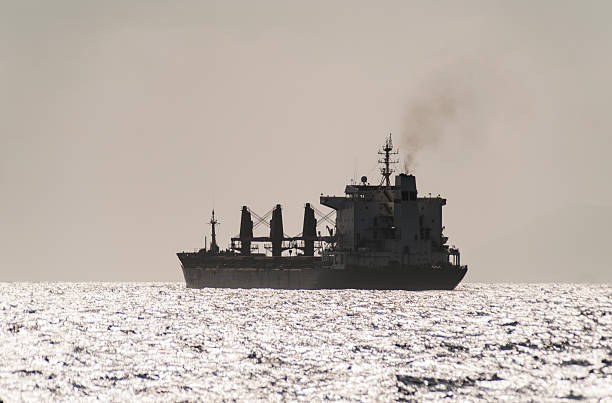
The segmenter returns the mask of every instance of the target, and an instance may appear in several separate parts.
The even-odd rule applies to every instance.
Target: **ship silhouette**
[[[404,173],[395,176],[393,186],[391,182],[394,151],[390,134],[380,152],[381,176],[380,183],[371,186],[364,175],[360,182],[347,185],[343,196],[320,196],[320,204],[333,210],[325,214],[309,203],[305,204],[302,233],[290,238],[283,231],[282,208],[279,204],[261,217],[246,206],[242,207],[240,233],[231,239],[231,246],[226,250],[220,250],[216,238],[216,227],[219,223],[213,213],[209,223],[212,228],[211,244],[195,252],[177,252],[187,287],[302,289],[382,289],[413,290],[454,289],[467,273],[467,266],[461,266],[459,249],[447,245],[448,239],[443,233],[442,208],[447,202],[443,197],[418,196],[415,176]],[[263,224],[269,226],[269,236],[255,237],[253,229]],[[317,226],[326,223],[327,234],[322,235]],[[259,243],[264,245],[264,252],[259,253]]]

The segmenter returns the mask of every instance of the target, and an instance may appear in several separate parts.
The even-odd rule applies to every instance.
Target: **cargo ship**
[[[442,209],[447,200],[439,196],[418,196],[415,175],[403,173],[394,176],[394,184],[391,184],[395,154],[390,134],[380,152],[381,176],[379,184],[370,184],[365,176],[345,187],[345,196],[320,196],[320,204],[331,209],[327,214],[308,203],[304,206],[303,232],[292,237],[286,235],[283,229],[282,208],[279,204],[261,217],[246,206],[242,206],[240,229],[226,250],[220,250],[216,237],[216,226],[218,222],[213,213],[209,223],[212,228],[211,243],[196,251],[177,253],[188,288],[348,289],[395,290],[453,290],[467,273],[467,266],[461,265],[459,249],[448,245],[448,238],[443,234]],[[269,227],[269,236],[254,236],[254,228],[263,224]],[[328,232],[323,235],[318,229],[324,223]],[[263,253],[258,247],[263,244]]]

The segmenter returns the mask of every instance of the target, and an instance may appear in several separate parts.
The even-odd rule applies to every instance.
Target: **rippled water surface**
[[[409,292],[403,291],[314,291],[190,289],[179,283],[0,283],[0,399],[6,402],[44,400],[188,400],[359,400],[374,401],[429,400],[451,397],[467,400],[559,400],[612,401],[612,285],[461,285],[454,291]]]

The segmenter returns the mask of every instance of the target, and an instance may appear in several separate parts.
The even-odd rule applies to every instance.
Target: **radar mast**
[[[395,170],[391,168],[391,164],[394,164],[398,162],[397,160],[392,160],[391,157],[398,154],[397,150],[393,153],[392,134],[390,133],[382,149],[377,153],[383,157],[377,161],[385,166],[380,168],[382,176],[380,186],[383,186],[383,183],[386,187],[390,187],[390,176]]]

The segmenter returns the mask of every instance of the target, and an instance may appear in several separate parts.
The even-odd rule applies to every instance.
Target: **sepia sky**
[[[280,202],[284,208],[285,233],[300,233],[304,202],[318,203],[319,194],[341,194],[352,178],[364,175],[377,182],[376,153],[389,131],[400,151],[398,169],[415,173],[420,192],[446,196],[445,232],[462,251],[462,263],[470,265],[466,282],[612,282],[612,257],[607,253],[612,222],[612,75],[612,4],[608,1],[217,1],[0,1],[0,281],[27,280],[88,281],[183,281],[176,252],[201,247],[212,207],[220,220],[219,234],[222,247],[238,232],[241,205],[245,204],[261,215]]]

